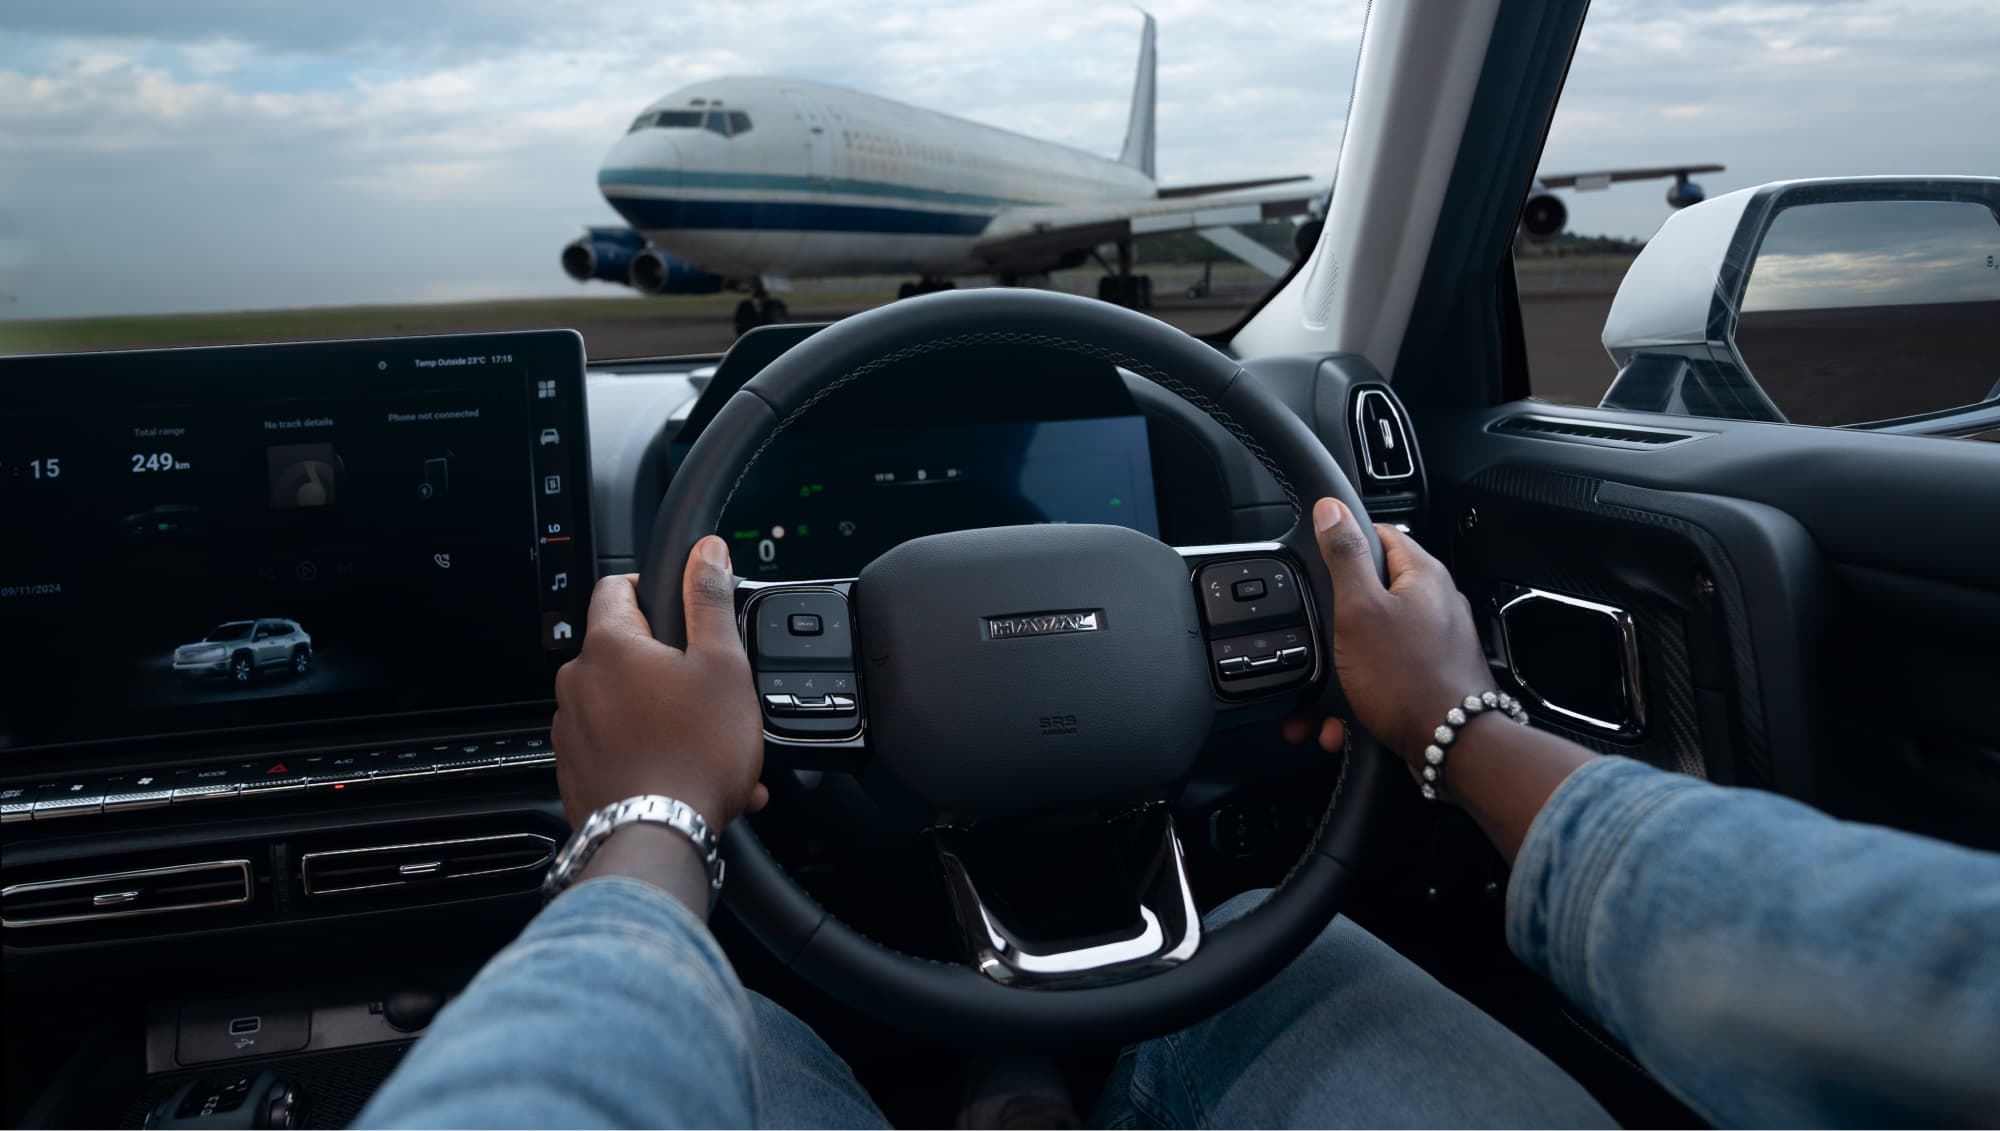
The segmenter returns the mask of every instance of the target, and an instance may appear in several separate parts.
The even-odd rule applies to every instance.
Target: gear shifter
[[[382,1009],[383,1018],[391,1027],[401,1032],[414,1033],[426,1028],[445,1002],[445,995],[433,989],[421,988],[393,991],[384,998]]]
[[[143,1126],[151,1131],[167,1129],[289,1129],[296,1125],[300,1099],[292,1085],[269,1070],[246,1074],[199,1077],[182,1085],[148,1115]]]

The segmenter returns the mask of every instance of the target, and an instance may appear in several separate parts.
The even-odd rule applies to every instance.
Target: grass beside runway
[[[167,347],[206,344],[296,341],[577,326],[609,320],[617,321],[639,315],[649,300],[634,295],[596,298],[513,300],[450,304],[334,307],[0,322],[0,354]],[[650,301],[672,304],[677,312],[727,321],[740,295],[720,294]]]

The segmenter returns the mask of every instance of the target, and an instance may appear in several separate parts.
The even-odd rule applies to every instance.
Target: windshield
[[[247,639],[253,627],[253,622],[231,622],[219,626],[202,639],[202,643],[227,642]]]
[[[716,354],[758,324],[826,321],[935,289],[1004,285],[1057,289],[1141,309],[1198,335],[1227,330],[1282,280],[1317,226],[1338,151],[1363,19],[1360,4],[1316,6],[1280,21],[1198,6],[1155,19],[1126,6],[1080,9],[1053,1],[893,17],[861,3],[786,21],[753,6],[716,9],[693,21],[677,8],[633,1],[576,7],[393,4],[380,0],[308,8],[197,0],[169,5],[28,0],[0,15],[0,163],[0,354],[551,327],[580,329],[593,359]]]

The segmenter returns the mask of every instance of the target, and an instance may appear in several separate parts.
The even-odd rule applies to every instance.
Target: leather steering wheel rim
[[[1332,494],[1356,514],[1381,574],[1383,553],[1353,484],[1309,428],[1229,357],[1152,317],[1084,298],[1035,290],[983,289],[946,292],[900,301],[842,320],[781,355],[729,399],[694,443],[662,501],[639,582],[639,598],[657,639],[679,648],[686,644],[681,568],[695,542],[716,529],[733,493],[768,445],[822,400],[886,367],[946,350],[987,346],[1025,346],[1064,351],[1108,362],[1152,380],[1213,417],[1272,472],[1294,512],[1294,526],[1279,540],[1309,566],[1318,559],[1308,508],[1316,497]],[[834,917],[791,878],[741,819],[722,837],[729,874],[723,901],[775,957],[824,992],[872,1017],[946,1043],[1006,1047],[1125,1043],[1181,1029],[1246,996],[1294,959],[1336,915],[1372,821],[1395,778],[1388,758],[1371,737],[1350,724],[1346,761],[1313,842],[1266,902],[1236,922],[1204,936],[1197,953],[1177,966],[1124,983],[1041,990],[1005,986],[968,967],[914,957],[881,945]],[[1329,674],[1316,706],[1332,714],[1344,707],[1330,661],[1333,593],[1324,569],[1308,568]]]

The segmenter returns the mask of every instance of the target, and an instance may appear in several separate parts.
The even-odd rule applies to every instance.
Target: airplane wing
[[[1313,198],[1325,192],[1324,186],[1289,179],[1281,184],[1194,195],[1134,199],[1090,204],[1022,206],[998,213],[974,245],[974,254],[996,266],[1046,263],[1068,253],[1161,232],[1222,228],[1306,213]]]
[[[1156,194],[1163,199],[1196,196],[1256,188],[1280,184],[1289,184],[1310,180],[1309,174],[1258,178],[1228,182],[1215,182],[1187,185],[1160,187]]]
[[[1702,164],[1613,170],[1579,173],[1538,174],[1536,179],[1545,189],[1570,188],[1582,191],[1604,188],[1613,183],[1674,177],[1684,178],[1690,175],[1725,171],[1723,165]]]

